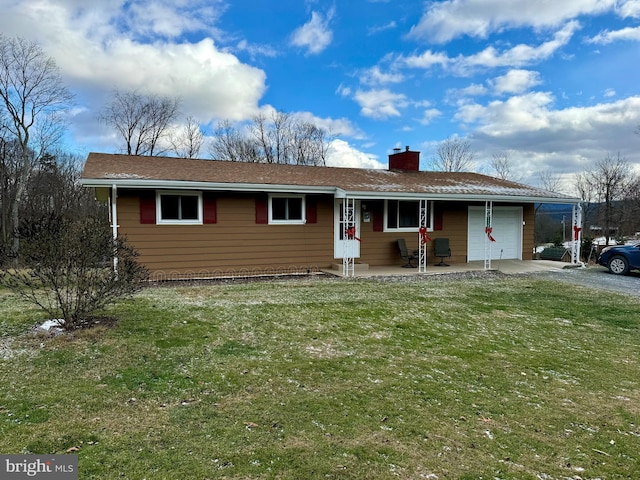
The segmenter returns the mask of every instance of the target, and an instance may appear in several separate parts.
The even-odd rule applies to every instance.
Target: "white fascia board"
[[[277,184],[231,183],[180,181],[150,180],[142,179],[98,179],[84,178],[80,180],[80,184],[87,187],[110,187],[115,186],[123,188],[162,189],[173,189],[254,192],[316,194],[330,194],[337,198],[343,198],[347,197],[360,200],[391,199],[419,199],[451,201],[475,201],[482,202],[488,200],[498,202],[523,203],[577,204],[582,202],[577,198],[564,198],[506,195],[474,194],[441,194],[410,192],[359,191],[347,191],[335,186],[313,186]]]
[[[393,199],[411,199],[413,200],[422,199],[444,201],[475,201],[482,202],[487,201],[517,203],[544,203],[567,204],[574,204],[581,203],[581,199],[575,198],[537,197],[531,196],[503,195],[477,194],[435,194],[431,193],[407,192],[345,192],[345,194],[351,198],[360,200]]]
[[[85,178],[80,180],[80,184],[87,187],[99,187],[116,185],[121,188],[157,189],[226,191],[254,192],[259,191],[263,192],[282,193],[321,194],[330,194],[334,195],[337,187],[315,186],[285,185],[242,183],[231,183],[180,181],[147,180],[133,179],[95,179]]]

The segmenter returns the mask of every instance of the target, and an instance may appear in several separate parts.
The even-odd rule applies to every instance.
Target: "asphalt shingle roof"
[[[180,184],[192,182],[235,185],[240,184],[253,185],[262,190],[269,186],[316,187],[338,188],[353,193],[411,193],[451,197],[464,196],[477,196],[520,197],[529,201],[538,198],[542,201],[556,200],[566,203],[577,199],[560,194],[513,182],[475,173],[457,172],[409,171],[306,166],[186,159],[167,157],[152,157],[97,153],[89,153],[81,178],[84,185],[93,186],[110,181],[117,184],[124,180],[130,186],[136,182],[142,187],[158,181]]]

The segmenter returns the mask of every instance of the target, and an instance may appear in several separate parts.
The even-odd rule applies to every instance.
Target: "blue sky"
[[[633,133],[640,124],[640,0],[453,0],[429,2],[370,0],[329,1],[205,0],[113,1],[101,0],[0,0],[0,32],[35,40],[56,60],[66,84],[76,95],[76,104],[69,117],[69,144],[77,153],[117,151],[117,139],[95,118],[114,88],[180,96],[183,114],[196,117],[206,130],[225,118],[241,124],[257,114],[280,109],[330,129],[336,136],[329,163],[338,166],[383,167],[394,146],[422,151],[422,167],[426,169],[438,142],[452,136],[468,138],[476,154],[475,170],[491,174],[489,164],[493,154],[509,152],[521,180],[535,184],[539,173],[549,171],[564,175],[568,191],[572,174],[588,168],[608,154],[621,154],[640,171],[640,135]]]

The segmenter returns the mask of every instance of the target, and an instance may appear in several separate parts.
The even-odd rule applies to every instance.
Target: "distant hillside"
[[[572,206],[564,204],[540,204],[535,207],[539,207],[537,211],[537,215],[543,215],[547,217],[552,220],[560,222],[563,220],[563,215],[567,219],[571,218],[572,214]]]

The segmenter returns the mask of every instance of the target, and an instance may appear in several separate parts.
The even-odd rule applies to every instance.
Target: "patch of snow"
[[[65,323],[63,319],[50,319],[43,322],[43,323],[32,328],[32,333],[37,334],[35,335],[56,336],[64,333],[64,328],[61,326]]]
[[[149,179],[149,177],[147,176],[131,173],[125,173],[120,172],[116,173],[106,173],[102,176],[105,178],[120,179],[120,178],[125,179]]]
[[[62,328],[62,326],[65,322],[64,319],[49,319],[44,322],[36,328],[43,330],[48,331],[49,331],[53,328]]]
[[[607,244],[606,239],[606,237],[602,236],[593,239],[592,244],[600,246],[603,246]],[[613,246],[617,245],[617,240],[616,242],[615,238],[610,238],[609,241],[609,245]]]

